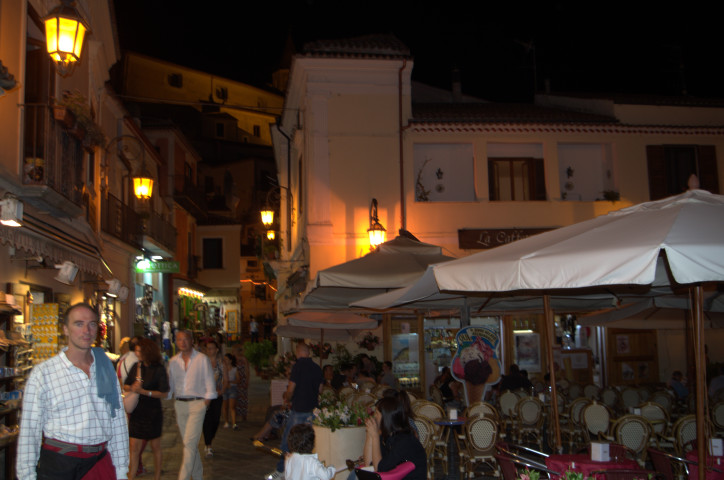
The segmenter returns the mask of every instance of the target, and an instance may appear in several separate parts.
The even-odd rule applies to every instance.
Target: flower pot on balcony
[[[315,446],[314,453],[317,453],[320,460],[325,462],[327,466],[343,467],[347,459],[355,460],[362,455],[366,436],[366,430],[364,426],[358,427],[347,427],[336,429],[333,433],[330,428],[314,425],[315,439]],[[336,479],[346,479],[349,473],[345,471],[337,475]]]
[[[53,115],[55,120],[59,123],[67,128],[69,128],[73,126],[75,122],[75,117],[71,111],[67,107],[63,105],[53,105]]]

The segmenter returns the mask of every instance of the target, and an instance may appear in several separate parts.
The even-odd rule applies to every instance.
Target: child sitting
[[[285,476],[286,480],[331,480],[335,475],[336,471],[334,467],[325,467],[323,463],[318,460],[317,454],[311,454],[314,448],[315,438],[313,427],[308,424],[299,424],[292,427],[289,432],[288,439],[288,444],[290,452],[286,454],[285,461]]]

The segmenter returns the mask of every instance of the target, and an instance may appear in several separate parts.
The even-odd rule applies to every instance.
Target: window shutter
[[[544,159],[533,159],[534,166],[535,170],[535,195],[533,198],[536,200],[544,201],[547,199],[545,183],[545,178]]]
[[[718,177],[716,157],[716,151],[714,146],[699,146],[697,150],[697,157],[699,169],[699,174],[700,188],[714,194],[719,194],[718,183]]]
[[[655,200],[667,197],[667,182],[665,152],[665,147],[656,145],[650,145],[646,147],[647,149],[647,160],[649,187],[649,194],[650,200]]]

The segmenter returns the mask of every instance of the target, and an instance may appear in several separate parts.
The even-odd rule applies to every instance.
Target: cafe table
[[[443,427],[443,432],[441,435],[441,439],[447,443],[448,459],[447,466],[449,467],[455,464],[454,461],[460,449],[458,437],[453,430],[455,427],[459,427],[465,424],[468,419],[465,417],[459,417],[455,419],[443,418],[435,420],[433,424]],[[451,435],[455,441],[452,442],[448,441]],[[444,475],[448,476],[448,471],[446,471]],[[449,434],[452,430],[452,435]],[[454,444],[454,449],[452,448]]]
[[[706,480],[724,480],[724,457],[720,456],[715,456],[707,454],[706,461],[707,466],[713,468],[706,471]],[[689,473],[689,480],[698,480],[698,451],[695,449],[686,453],[685,459],[695,463],[691,463],[687,464]]]
[[[592,460],[590,454],[585,453],[581,454],[563,454],[551,455],[546,458],[546,465],[548,469],[561,473],[561,477],[554,478],[565,478],[566,471],[571,471],[583,474],[584,478],[591,476],[591,472],[602,470],[612,470],[619,469],[623,470],[640,469],[640,467],[636,461],[631,459],[625,458],[612,459],[608,461],[598,461]]]

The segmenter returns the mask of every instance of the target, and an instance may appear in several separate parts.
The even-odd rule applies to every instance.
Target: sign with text
[[[136,273],[180,273],[180,265],[178,261],[153,261],[141,260],[136,265]]]
[[[464,229],[458,230],[459,242],[459,248],[464,249],[489,249],[503,245],[541,233],[553,230],[556,228],[513,228],[511,229]]]

